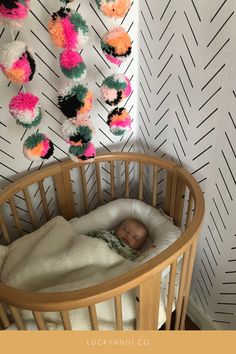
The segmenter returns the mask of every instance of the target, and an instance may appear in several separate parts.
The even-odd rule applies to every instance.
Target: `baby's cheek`
[[[131,243],[133,246],[137,246],[138,243],[137,240],[133,239],[132,238]]]

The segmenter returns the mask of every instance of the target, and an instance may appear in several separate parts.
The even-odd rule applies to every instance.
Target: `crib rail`
[[[31,310],[36,326],[40,330],[47,329],[45,318],[48,312],[57,312],[65,330],[71,330],[70,311],[81,308],[87,308],[92,330],[99,330],[99,322],[96,309],[97,304],[112,299],[114,304],[115,328],[120,331],[124,328],[123,317],[122,298],[123,294],[133,289],[137,291],[136,306],[136,329],[153,330],[157,329],[160,298],[161,294],[161,274],[165,268],[170,267],[169,279],[166,308],[166,330],[171,329],[172,309],[175,302],[176,311],[175,330],[184,328],[197,240],[204,213],[204,202],[202,193],[197,183],[191,175],[182,168],[171,162],[154,157],[131,153],[112,153],[96,157],[95,162],[77,163],[67,161],[47,167],[23,177],[5,189],[0,196],[0,208],[8,204],[15,227],[20,237],[25,233],[15,200],[17,195],[22,192],[32,229],[38,228],[38,216],[31,189],[34,184],[37,188],[34,194],[39,196],[45,220],[49,220],[51,216],[46,193],[45,182],[47,178],[52,177],[59,214],[69,219],[78,215],[76,208],[75,195],[72,178],[72,171],[76,170],[80,179],[81,190],[79,203],[83,205],[83,209],[86,213],[91,209],[90,192],[96,185],[97,205],[106,204],[106,194],[111,200],[121,197],[133,197],[147,202],[147,190],[151,190],[148,201],[153,207],[157,207],[162,192],[164,193],[163,205],[166,212],[173,217],[175,224],[182,228],[183,233],[179,239],[167,249],[146,263],[132,270],[125,274],[100,284],[76,291],[56,293],[34,293],[13,288],[0,282],[0,319],[4,327],[8,327],[13,317],[18,329],[25,329],[26,325],[21,314],[21,310]],[[2,209],[0,215],[0,226],[6,243],[10,243],[12,239],[8,221]],[[175,300],[175,284],[177,277],[177,263],[182,256],[182,268],[179,282],[178,293]],[[131,184],[131,172],[134,168],[139,178],[134,188]],[[115,165],[118,161],[121,165],[121,175],[117,177]],[[110,178],[105,180],[109,188],[108,192],[104,188],[104,170]],[[94,169],[90,176],[91,189],[88,183],[87,172],[90,167]],[[120,177],[122,181],[121,189],[116,183]],[[159,191],[160,185],[164,182],[164,192]],[[135,188],[136,194],[132,195]]]

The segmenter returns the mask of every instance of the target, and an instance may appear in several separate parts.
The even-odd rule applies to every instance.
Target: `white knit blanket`
[[[0,256],[4,254],[1,275],[1,281],[14,287],[32,291],[47,292],[54,292],[76,290],[90,286],[104,281],[126,272],[135,266],[133,263],[125,259],[109,248],[104,241],[86,236],[76,234],[70,223],[66,221],[63,217],[59,216],[53,219],[34,232],[19,239],[9,246],[1,246],[0,252]],[[114,301],[110,300],[96,305],[98,320],[100,329],[115,329],[115,314]],[[124,324],[126,329],[134,329],[136,316],[135,312],[136,306],[135,302],[136,294],[134,290],[122,295],[123,314]],[[78,329],[87,330],[91,329],[88,309],[79,309],[69,311],[72,327],[74,329]],[[44,316],[50,329],[62,329],[58,313],[44,313]],[[164,290],[165,286],[163,285],[160,308],[160,314],[159,327],[165,322],[165,314],[164,305],[166,295]],[[27,323],[28,329],[35,329],[32,319],[32,314],[28,311],[23,311],[22,314]],[[167,277],[164,278],[163,284],[167,281]],[[9,328],[14,330],[14,325]]]

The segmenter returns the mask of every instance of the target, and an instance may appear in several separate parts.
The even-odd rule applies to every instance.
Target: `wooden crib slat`
[[[102,205],[104,203],[102,194],[101,185],[101,177],[100,172],[99,163],[95,163],[97,183],[97,188],[98,196],[99,204]]]
[[[26,328],[25,324],[22,319],[20,313],[18,309],[12,306],[9,306],[11,312],[15,322],[18,329],[19,330],[26,330]]]
[[[125,197],[128,198],[129,198],[130,189],[129,186],[129,161],[125,161]]]
[[[15,203],[13,197],[12,197],[9,199],[10,205],[14,219],[17,229],[20,235],[24,234],[23,233],[21,225],[18,214]]]
[[[83,189],[84,205],[85,211],[88,212],[89,210],[89,209],[88,192],[86,180],[85,169],[83,164],[81,167],[80,165],[80,172],[81,178]]]
[[[26,202],[27,206],[31,221],[31,222],[34,230],[36,227],[36,221],[34,212],[30,196],[27,188],[26,188],[24,189],[23,190],[24,195]]]
[[[174,296],[175,283],[176,271],[177,265],[177,261],[171,264],[171,265],[169,277],[168,296],[166,314],[166,319],[165,330],[170,330],[172,313],[172,309]]]
[[[114,298],[115,303],[115,307],[116,323],[116,329],[119,330],[123,330],[123,323],[122,308],[121,295],[119,295]]]
[[[72,329],[71,324],[69,317],[69,315],[67,311],[64,311],[60,312],[60,313],[63,324],[64,329],[66,330],[70,330]]]
[[[40,181],[38,182],[40,194],[41,198],[44,211],[45,216],[47,221],[50,219],[50,215],[49,213],[48,206],[46,198],[46,195],[43,183],[43,181]]]
[[[115,184],[114,169],[114,161],[111,161],[110,164],[110,175],[111,191],[111,197],[113,201],[115,198]]]
[[[61,174],[56,174],[58,175],[54,175],[54,181],[56,189],[56,194],[60,213],[63,217],[67,218],[68,215],[67,206],[65,195],[65,191],[64,186],[63,179]]]
[[[172,177],[173,173],[171,171],[167,171],[166,182],[165,200],[165,203],[164,207],[165,211],[169,216],[170,214],[170,205],[171,193],[172,181]]]
[[[74,198],[73,194],[71,178],[70,169],[63,169],[62,175],[63,179],[64,188],[65,194],[67,215],[67,219],[71,219],[75,217],[77,214],[75,208]]]
[[[185,320],[187,309],[188,304],[191,281],[194,264],[195,257],[197,246],[197,242],[195,241],[191,247],[190,252],[189,261],[187,269],[186,287],[185,289],[183,302],[181,318],[180,326],[180,330],[184,330],[185,328]]]
[[[4,308],[2,304],[0,302],[0,319],[4,328],[6,328],[10,326],[10,322]]]
[[[91,305],[90,307],[89,305],[89,313],[92,329],[92,330],[96,330],[100,329],[98,327],[98,323],[96,309],[95,305]]]
[[[174,169],[172,177],[171,193],[170,200],[170,210],[169,215],[172,217],[174,217],[175,207],[176,196],[177,180],[177,174],[175,169]]]
[[[185,288],[186,282],[187,266],[188,268],[189,256],[190,250],[189,249],[184,253],[183,258],[182,268],[180,281],[178,295],[177,303],[176,308],[175,327],[174,329],[177,330],[179,329],[180,323],[181,314],[182,310],[183,299]]]
[[[190,190],[188,204],[187,212],[186,223],[186,227],[184,228],[187,228],[191,220],[192,212],[193,203],[193,199],[191,191]]]
[[[0,223],[2,230],[4,238],[8,245],[11,241],[10,240],[10,237],[7,229],[6,224],[3,217],[2,213],[0,211]]]
[[[153,175],[152,192],[152,206],[155,207],[156,207],[157,201],[157,166],[153,166]]]
[[[143,163],[139,163],[139,200],[143,200]]]
[[[182,182],[180,178],[177,178],[176,193],[175,203],[174,216],[174,221],[177,226],[181,227],[182,221],[183,212],[184,206],[184,202],[186,186],[185,183]]]
[[[139,302],[137,303],[138,309],[137,330],[157,330],[158,324],[159,313],[160,291],[161,273],[159,273],[147,280],[139,286]]]
[[[43,316],[41,312],[36,311],[32,311],[33,313],[34,318],[37,326],[38,328],[38,330],[47,330],[45,322],[43,318]]]

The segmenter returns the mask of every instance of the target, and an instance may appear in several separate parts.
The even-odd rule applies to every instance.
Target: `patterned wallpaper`
[[[236,72],[234,43],[236,43],[235,18],[235,2],[231,0],[216,0],[212,1],[198,0],[134,0],[130,11],[124,19],[116,22],[108,20],[98,11],[95,2],[96,1],[75,1],[72,6],[79,11],[88,21],[91,38],[82,55],[88,67],[88,77],[86,81],[94,93],[95,99],[91,116],[97,131],[94,140],[96,147],[102,151],[128,151],[136,149],[136,138],[139,151],[170,158],[187,168],[197,180],[204,192],[206,203],[206,215],[199,244],[191,292],[191,302],[216,329],[236,329],[236,283],[235,279],[236,267],[236,222],[234,216],[236,208],[236,162],[236,89],[234,80]],[[32,0],[31,12],[22,30],[14,33],[15,38],[28,42],[35,52],[37,72],[28,87],[39,96],[44,110],[44,118],[39,128],[51,137],[55,145],[55,151],[51,161],[61,160],[67,156],[68,145],[60,138],[60,128],[64,118],[57,107],[57,91],[64,82],[58,64],[58,52],[52,44],[47,31],[47,24],[50,14],[59,8],[59,1]],[[133,87],[132,95],[125,104],[134,119],[133,132],[122,138],[115,138],[110,134],[106,121],[109,108],[100,101],[99,94],[99,87],[104,77],[117,70],[114,66],[105,61],[100,49],[99,38],[106,30],[120,22],[129,32],[133,40],[133,53],[130,59],[119,67],[118,71],[125,73],[131,80]],[[10,183],[22,171],[41,168],[42,164],[32,163],[24,158],[21,147],[25,138],[32,133],[16,125],[6,109],[10,99],[20,88],[9,83],[1,74],[0,87],[0,187]],[[0,44],[11,41],[11,34],[8,28],[0,27]],[[160,206],[164,180],[160,173],[158,184]],[[19,208],[27,228],[27,222],[24,207]],[[50,182],[48,182],[49,205],[52,199],[50,189]],[[34,197],[37,204],[37,190]]]
[[[137,52],[138,6],[138,2],[133,3],[128,13],[123,19],[113,20],[108,19],[98,10],[95,0],[87,1],[76,0],[69,6],[81,13],[87,21],[90,31],[90,39],[81,54],[88,68],[87,78],[83,80],[94,93],[94,100],[93,109],[90,116],[96,129],[96,134],[93,141],[99,151],[123,150],[128,151],[133,149],[134,139],[137,95],[135,91],[138,68],[136,63],[138,57]],[[60,160],[67,157],[69,145],[65,143],[60,134],[61,125],[65,118],[57,106],[57,93],[65,81],[65,77],[61,72],[59,65],[59,52],[51,41],[47,28],[50,14],[58,10],[62,4],[59,0],[31,0],[31,9],[28,17],[20,32],[14,31],[14,38],[25,42],[30,46],[34,53],[37,69],[34,79],[25,87],[40,97],[41,105],[43,109],[43,119],[40,125],[39,130],[47,134],[53,142],[55,147],[54,155],[48,162]],[[22,171],[41,168],[43,164],[32,162],[24,158],[22,150],[23,141],[38,128],[27,130],[16,124],[8,111],[8,104],[10,100],[19,90],[21,86],[11,84],[1,73],[0,80],[0,173],[1,177],[0,188],[12,181]],[[133,89],[132,95],[123,103],[134,119],[133,126],[133,131],[121,138],[112,135],[106,123],[108,113],[112,108],[101,101],[99,88],[103,79],[107,76],[117,72],[124,73],[131,81]],[[117,25],[122,25],[128,32],[133,42],[132,54],[127,61],[121,64],[119,68],[107,61],[102,53],[100,46],[100,37],[111,28]],[[0,45],[12,41],[12,36],[9,28],[0,27]]]
[[[191,292],[191,302],[211,325],[218,329],[236,329],[236,222],[235,218],[236,202],[236,90],[235,78],[236,72],[236,63],[235,45],[236,41],[235,20],[235,0],[224,0],[207,1],[201,0],[181,0],[149,1],[143,0],[140,11],[140,71],[139,75],[140,85],[139,98],[138,143],[140,151],[170,158],[188,169],[198,182],[204,192],[206,203],[206,214],[199,244]]]

